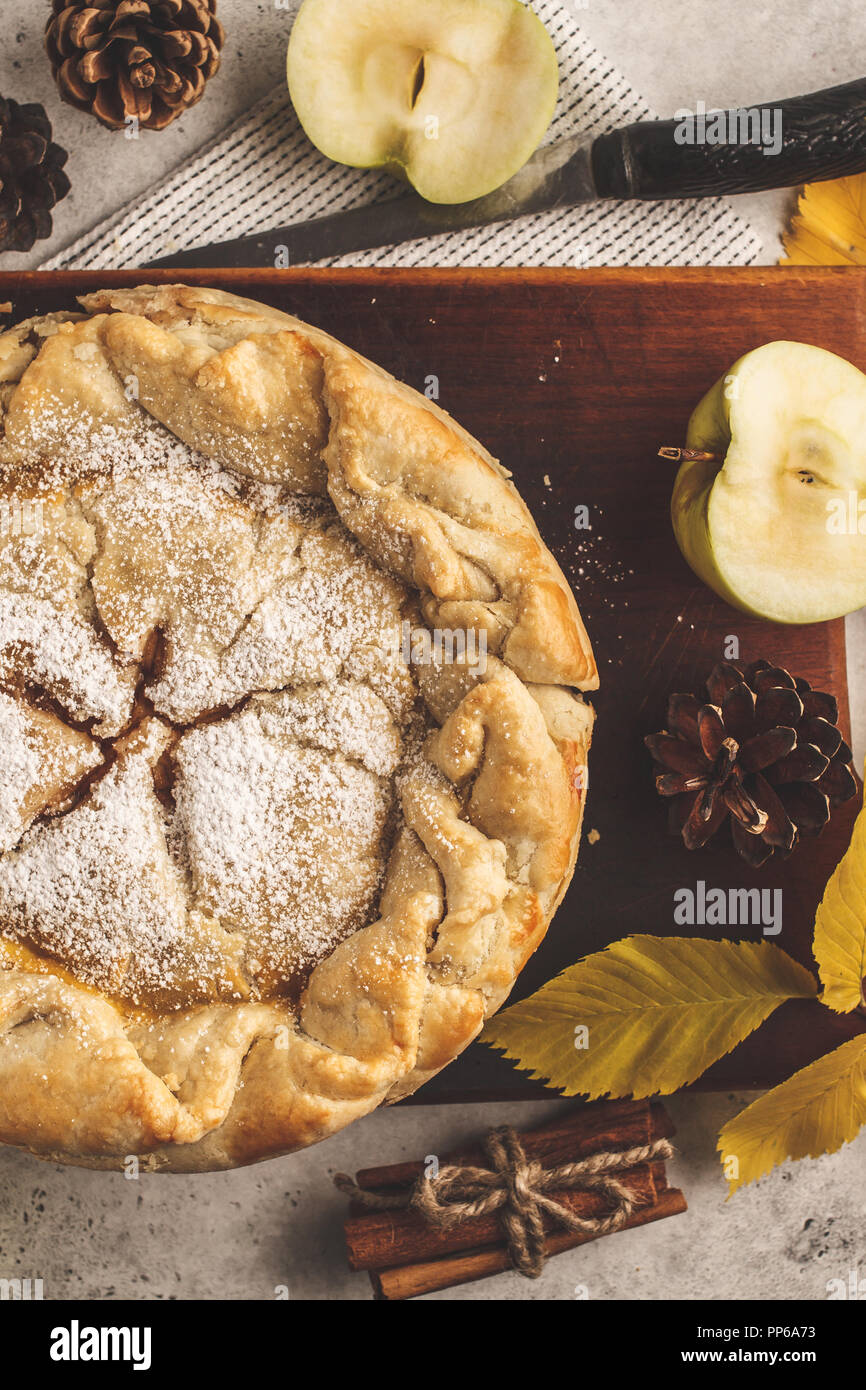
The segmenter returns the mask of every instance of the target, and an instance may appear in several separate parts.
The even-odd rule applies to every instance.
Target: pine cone
[[[53,0],[53,14],[46,25],[45,44],[62,99],[81,109],[91,111],[103,125],[113,129],[123,128],[129,118],[136,117],[141,127],[160,131],[201,98],[208,80],[218,70],[225,31],[215,16],[216,0]]]
[[[710,704],[692,695],[674,694],[669,699],[667,730],[644,739],[656,763],[656,787],[661,795],[673,798],[670,822],[689,850],[701,847],[730,819],[733,842],[741,857],[757,869],[774,854],[789,855],[801,835],[817,835],[830,818],[830,810],[855,795],[857,785],[851,768],[852,754],[837,728],[838,706],[834,696],[811,689],[809,683],[765,661],[755,661],[743,671],[731,663],[717,664],[707,683]]]
[[[43,107],[37,103],[24,105],[0,98],[0,251],[29,251],[37,240],[50,236],[52,231],[51,209],[69,192],[70,183],[62,168],[67,158],[67,152],[51,140],[52,129]]]

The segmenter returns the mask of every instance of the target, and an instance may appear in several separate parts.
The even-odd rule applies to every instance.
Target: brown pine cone
[[[661,795],[673,798],[670,822],[689,850],[703,846],[729,819],[735,848],[752,867],[761,867],[773,854],[788,855],[801,835],[817,835],[829,819],[831,809],[855,795],[856,783],[851,766],[852,754],[837,728],[838,706],[834,696],[813,690],[808,682],[764,661],[755,661],[742,671],[732,663],[717,664],[707,683],[710,704],[692,695],[674,694],[669,699],[667,730],[644,739],[656,763],[656,787]]]
[[[37,103],[20,105],[13,100],[0,98],[0,251],[28,252],[37,240],[50,236],[52,231],[51,209],[69,192],[70,183],[63,169],[68,153],[51,140],[52,129],[43,107]]]
[[[53,0],[53,13],[46,25],[45,44],[62,99],[81,109],[91,111],[104,126],[121,129],[134,116],[141,127],[160,131],[201,98],[208,80],[218,70],[225,31],[215,15],[216,0]]]

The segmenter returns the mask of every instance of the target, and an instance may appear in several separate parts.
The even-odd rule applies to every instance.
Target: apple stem
[[[659,457],[675,462],[698,461],[719,462],[721,458],[717,454],[704,450],[676,447],[661,447],[658,452]]]

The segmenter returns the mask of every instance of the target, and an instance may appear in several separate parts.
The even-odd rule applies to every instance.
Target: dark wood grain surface
[[[692,855],[667,834],[665,808],[656,795],[642,736],[663,726],[667,693],[698,688],[733,635],[744,659],[767,656],[838,696],[848,722],[843,623],[786,629],[750,619],[725,605],[696,580],[680,556],[667,516],[674,469],[655,457],[658,445],[682,442],[688,415],[698,399],[739,354],[775,338],[794,338],[837,351],[866,370],[866,270],[561,271],[200,272],[185,278],[265,300],[326,328],[421,391],[435,376],[442,404],[507,464],[575,589],[597,652],[601,678],[586,830],[598,831],[597,843],[584,842],[574,882],[543,945],[525,970],[512,997],[525,996],[569,963],[631,932],[682,934],[673,921],[674,891],[703,879],[710,887],[782,888],[783,928],[774,941],[808,964],[813,918],[826,881],[846,846],[857,807],[842,808],[819,840],[802,844],[788,861],[753,873],[723,844]],[[866,1019],[833,1015],[813,1001],[786,1004],[748,1041],[710,1071],[702,1085],[735,1088],[771,1085],[865,1027]],[[485,1047],[476,1045],[419,1094],[422,1101],[534,1097],[546,1093]],[[175,279],[167,272],[0,275],[0,300],[12,300],[16,316],[73,302],[74,293],[105,284]],[[574,529],[577,506],[589,507],[591,532]],[[761,928],[738,928],[717,934],[759,938]]]

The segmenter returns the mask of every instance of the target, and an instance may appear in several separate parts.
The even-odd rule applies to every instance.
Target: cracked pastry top
[[[409,1094],[459,1054],[503,1001],[546,929],[573,872],[580,832],[593,713],[579,693],[597,686],[592,653],[572,593],[504,470],[441,410],[325,334],[271,308],[213,290],[144,286],[83,296],[81,313],[33,318],[0,336],[0,1138],[62,1161],[113,1168],[137,1154],[152,1168],[188,1171],[238,1166],[313,1143],[384,1102]]]

